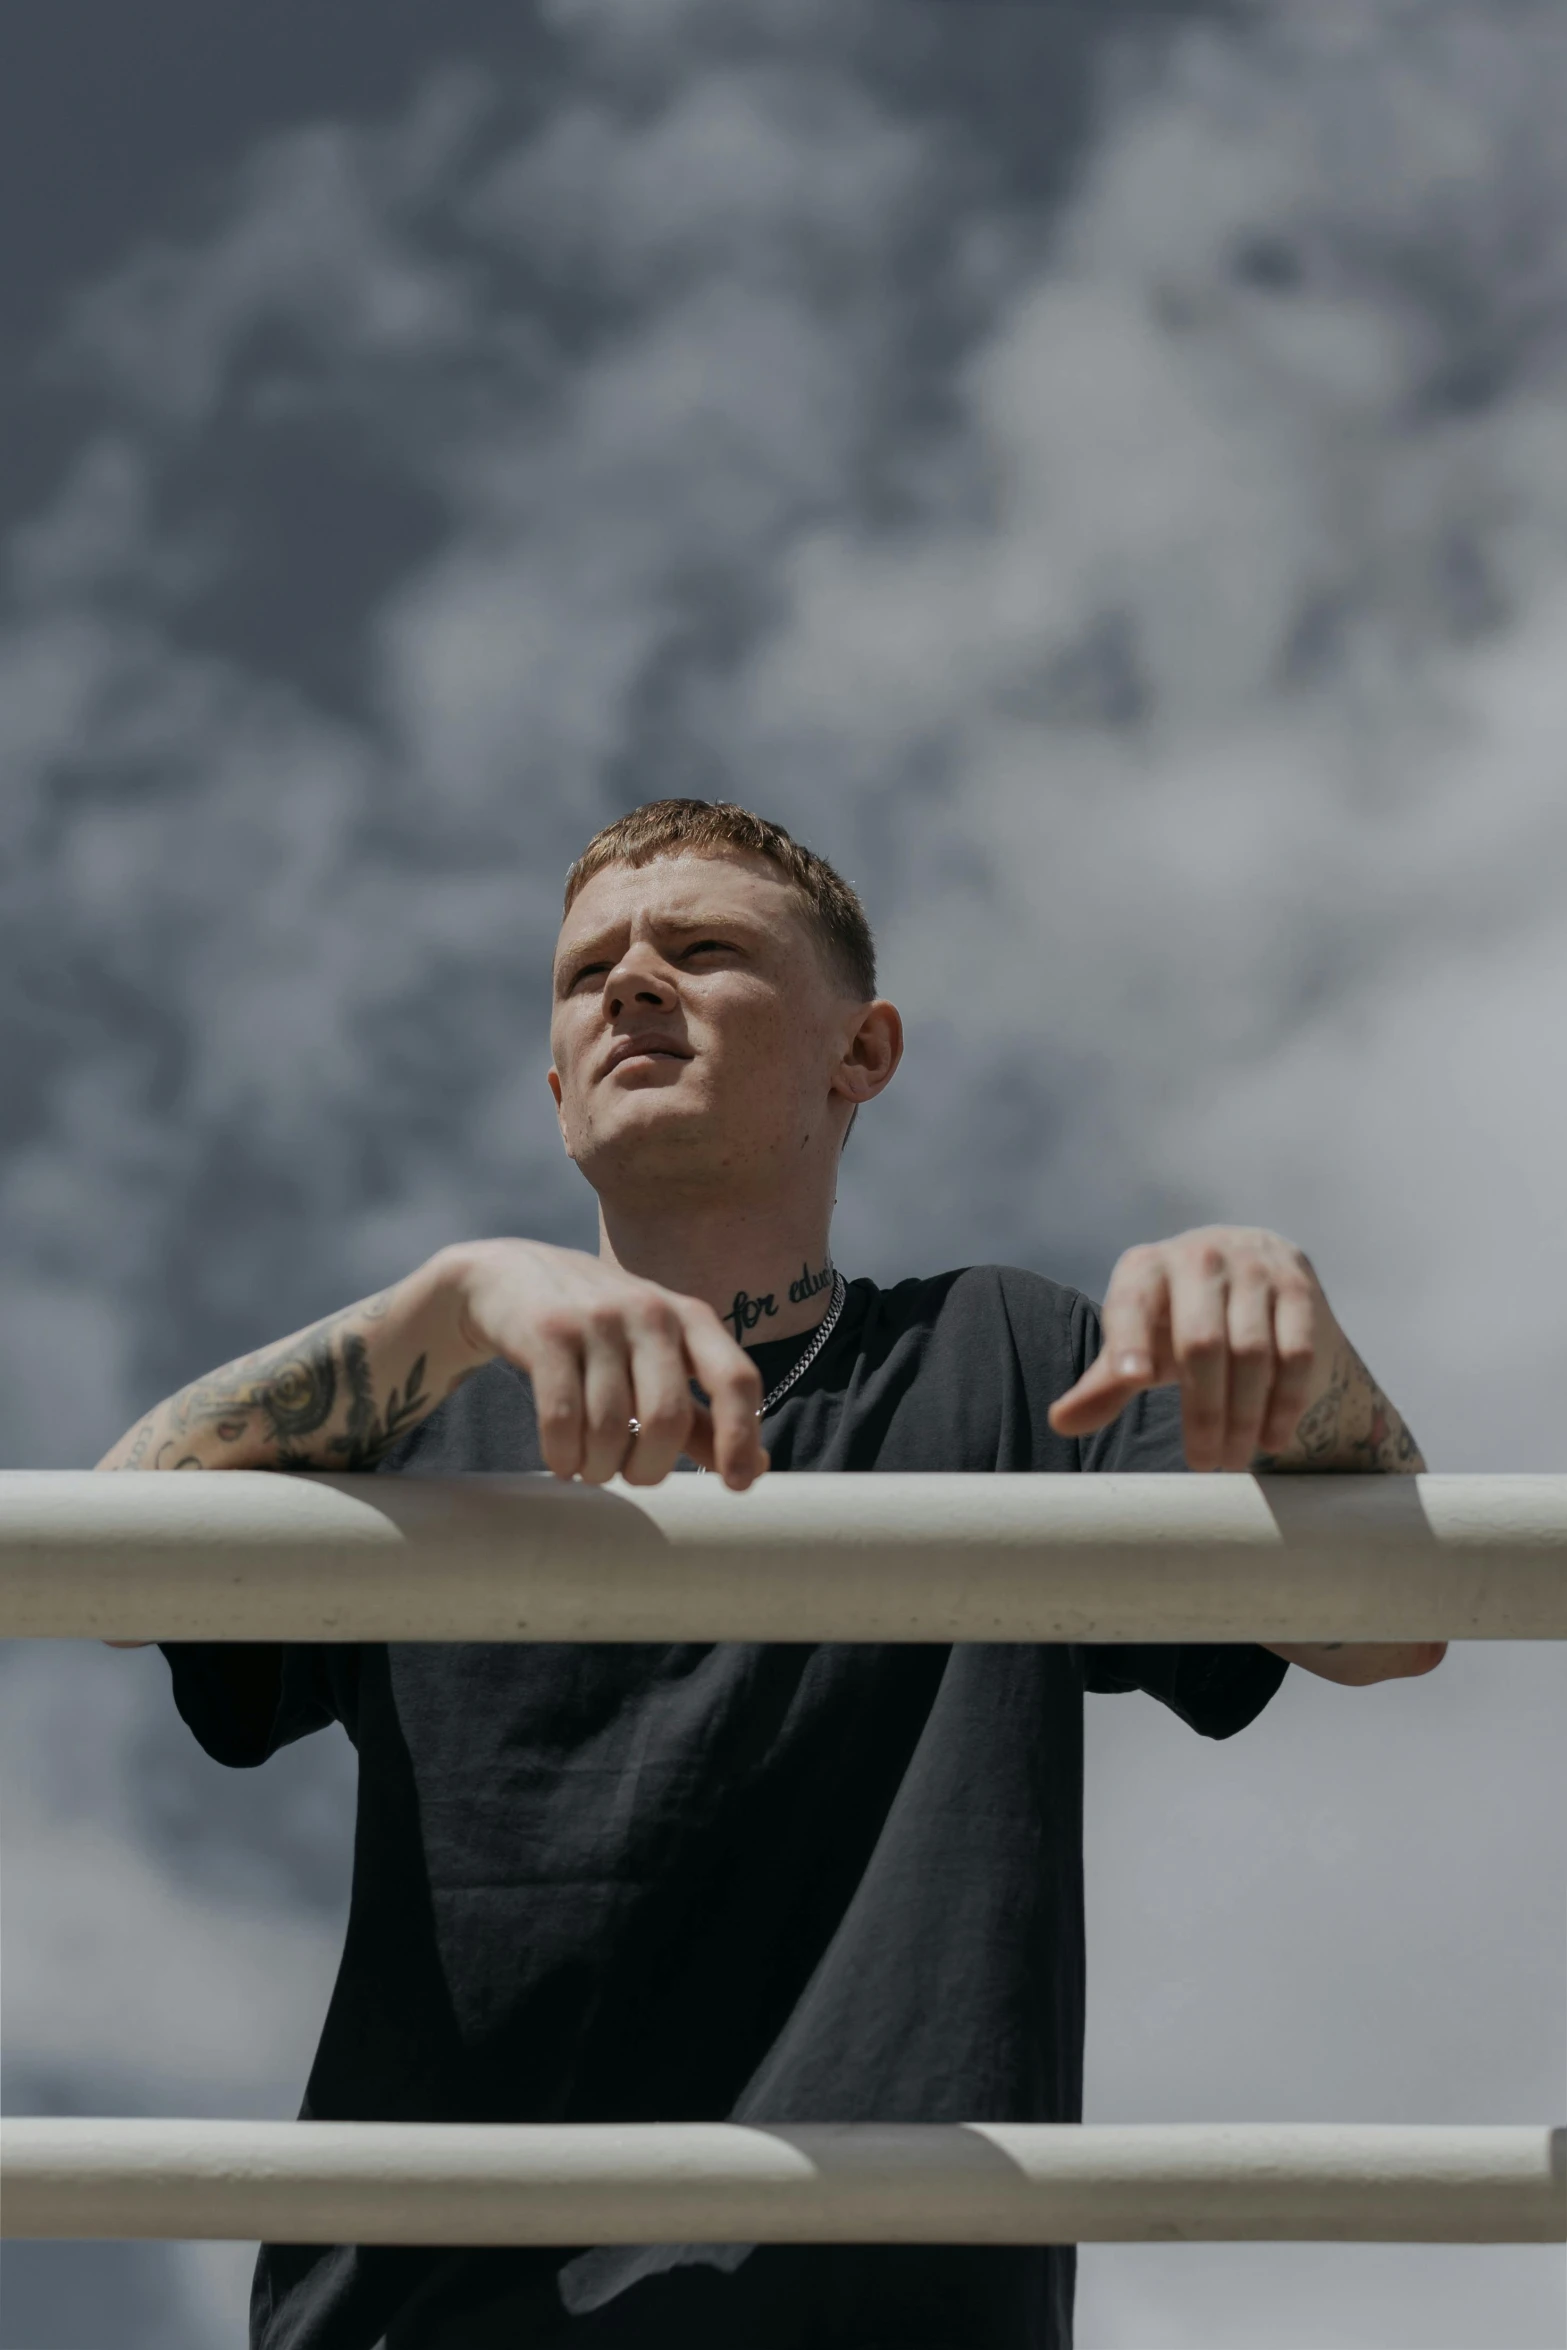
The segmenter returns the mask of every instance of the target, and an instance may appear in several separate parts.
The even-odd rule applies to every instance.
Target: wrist
[[[494,1243],[464,1241],[441,1248],[414,1276],[431,1306],[440,1312],[451,1333],[461,1372],[476,1369],[495,1358],[498,1349],[484,1336],[482,1322],[475,1310],[475,1301]]]

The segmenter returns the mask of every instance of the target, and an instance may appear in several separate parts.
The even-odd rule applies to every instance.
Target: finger
[[[1310,1393],[1317,1362],[1317,1326],[1316,1301],[1309,1282],[1303,1280],[1280,1287],[1274,1308],[1275,1378],[1259,1435],[1259,1448],[1268,1453],[1282,1453],[1293,1443]]]
[[[717,1473],[718,1463],[714,1448],[714,1433],[712,1417],[706,1406],[693,1400],[693,1417],[684,1448],[686,1456],[701,1467]],[[760,1452],[760,1474],[765,1474],[771,1465],[770,1456],[764,1445]]]
[[[1055,1432],[1064,1436],[1082,1436],[1105,1426],[1119,1414],[1134,1393],[1152,1383],[1149,1374],[1121,1370],[1108,1354],[1102,1353],[1074,1385],[1051,1404],[1048,1414],[1049,1424]]]
[[[546,1466],[560,1479],[575,1477],[582,1466],[584,1407],[581,1360],[574,1333],[552,1330],[547,1324],[537,1335],[524,1364],[532,1383],[541,1451]]]
[[[693,1399],[693,1417],[684,1448],[687,1457],[701,1467],[715,1472],[717,1465],[713,1447],[713,1425],[711,1415],[706,1406]]]
[[[632,1485],[653,1485],[668,1475],[685,1446],[697,1407],[690,1388],[685,1346],[679,1320],[672,1307],[655,1305],[631,1331],[630,1366],[637,1431],[621,1472]]]
[[[1259,1449],[1261,1425],[1274,1383],[1274,1287],[1265,1267],[1257,1264],[1237,1273],[1231,1283],[1228,1300],[1228,1373],[1225,1427],[1222,1440],[1221,1467],[1232,1472],[1248,1470]]]
[[[1171,1283],[1170,1302],[1171,1351],[1181,1390],[1184,1443],[1189,1466],[1196,1471],[1219,1468],[1222,1459],[1228,1383],[1227,1290],[1225,1258],[1216,1247],[1208,1247],[1198,1257],[1179,1263]]]
[[[1102,1312],[1101,1352],[1075,1385],[1050,1408],[1049,1423],[1057,1433],[1069,1436],[1088,1434],[1112,1421],[1136,1392],[1157,1382],[1167,1357],[1168,1274],[1162,1259],[1154,1252],[1131,1251],[1120,1260],[1112,1276]]]
[[[629,1422],[633,1415],[633,1394],[627,1334],[621,1308],[601,1305],[588,1314],[583,1374],[584,1436],[580,1475],[589,1484],[602,1484],[619,1471],[630,1445]]]
[[[750,1359],[726,1332],[709,1306],[691,1300],[683,1321],[685,1342],[693,1374],[707,1394],[712,1425],[712,1466],[733,1490],[745,1490],[767,1467],[757,1414],[762,1395],[760,1377]]]

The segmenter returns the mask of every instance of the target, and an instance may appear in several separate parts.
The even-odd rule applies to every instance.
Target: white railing
[[[1097,1641],[1567,1639],[1567,1477],[1278,1478],[1163,1476],[786,1475],[734,1496],[712,1478],[674,1477],[657,1489],[592,1491],[547,1479],[40,1474],[0,1474],[0,1636],[208,1639]]]
[[[424,2125],[29,2119],[4,2124],[0,2180],[7,2233],[37,2236],[266,2238],[274,2241],[494,2245],[689,2241],[1043,2243],[1147,2239],[1546,2242],[1564,2239],[1567,2132],[1533,2128],[1005,2125]]]
[[[0,1636],[203,1639],[1102,1641],[1567,1639],[1567,1478],[781,1477],[734,1497],[709,1478],[595,1493],[531,1478],[408,1479],[0,1474]],[[1196,2126],[402,2125],[19,2119],[0,2128],[0,2226],[8,2236],[266,2236],[279,2241],[467,2243],[724,2241],[1029,2242],[1154,2239],[1567,2241],[1567,2131],[1546,2129]]]

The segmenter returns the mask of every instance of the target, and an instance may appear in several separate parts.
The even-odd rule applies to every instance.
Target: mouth
[[[630,1036],[617,1040],[606,1061],[604,1071],[606,1075],[615,1069],[633,1062],[661,1060],[688,1061],[693,1057],[691,1053],[674,1045],[666,1038],[655,1036]]]

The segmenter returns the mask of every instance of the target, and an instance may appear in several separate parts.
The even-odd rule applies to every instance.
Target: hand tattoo
[[[1412,1433],[1354,1351],[1346,1344],[1340,1348],[1327,1389],[1302,1416],[1290,1446],[1280,1454],[1259,1454],[1252,1463],[1254,1473],[1417,1473],[1426,1466]]]

